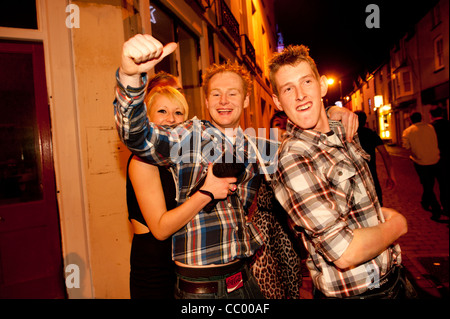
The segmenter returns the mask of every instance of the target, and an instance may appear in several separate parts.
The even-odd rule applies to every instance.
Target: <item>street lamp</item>
[[[338,81],[339,85],[340,95],[339,99],[342,100],[342,84],[341,80]],[[327,81],[328,85],[333,85],[335,82],[336,81],[332,78],[327,78]]]

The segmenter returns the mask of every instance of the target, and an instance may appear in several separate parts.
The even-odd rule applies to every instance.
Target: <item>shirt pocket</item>
[[[351,189],[351,182],[354,178],[356,174],[356,168],[352,165],[346,161],[339,161],[330,167],[325,173],[328,180],[332,185],[346,192]]]

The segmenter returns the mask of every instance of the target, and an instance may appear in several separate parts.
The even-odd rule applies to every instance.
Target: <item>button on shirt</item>
[[[287,127],[287,135],[280,149],[278,169],[275,175],[274,188],[277,198],[289,215],[291,228],[301,237],[310,254],[307,264],[316,287],[328,297],[347,297],[363,293],[395,264],[401,262],[399,245],[391,246],[377,257],[351,269],[343,270],[336,267],[333,262],[340,258],[352,241],[354,229],[376,226],[384,220],[368,167],[365,160],[368,156],[359,145],[357,135],[353,143],[345,143],[344,129],[339,122],[330,121],[331,132],[324,134],[310,130],[303,130],[289,121]]]
[[[135,154],[153,164],[169,166],[173,169],[178,190],[177,199],[179,205],[186,201],[190,192],[206,173],[208,163],[221,156],[222,145],[235,147],[237,159],[245,164],[245,172],[238,177],[237,189],[234,193],[218,203],[210,213],[200,211],[188,224],[173,235],[173,259],[182,263],[192,265],[222,264],[230,262],[237,258],[250,257],[261,246],[263,241],[260,233],[251,222],[246,220],[245,213],[251,205],[255,197],[260,181],[256,158],[249,153],[247,137],[239,127],[234,145],[216,128],[209,121],[201,121],[195,118],[173,128],[159,126],[148,122],[144,101],[146,75],[142,76],[144,84],[141,88],[122,87],[117,75],[116,98],[114,102],[116,126],[122,142]],[[278,146],[264,139],[265,147],[275,147],[275,155]]]

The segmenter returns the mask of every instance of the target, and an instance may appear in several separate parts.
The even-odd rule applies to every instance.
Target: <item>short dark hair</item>
[[[444,113],[442,108],[438,106],[434,106],[429,110],[431,111],[429,111],[432,116],[432,117],[436,118],[440,117],[444,117],[443,116]]]
[[[417,112],[415,112],[410,115],[410,119],[412,123],[417,123],[422,121],[422,117],[421,113]]]
[[[286,125],[288,118],[284,111],[279,111],[275,113],[274,114],[270,120],[270,126],[272,129],[275,120],[278,119],[279,119],[284,123],[284,127],[280,127],[283,129],[286,129]]]

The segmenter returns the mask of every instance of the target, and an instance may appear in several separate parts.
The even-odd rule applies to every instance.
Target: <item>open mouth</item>
[[[231,109],[218,109],[217,112],[221,115],[227,115],[231,114],[233,110]]]
[[[311,102],[307,102],[307,103],[301,105],[296,108],[297,111],[303,111],[307,110],[312,107],[312,103]]]

